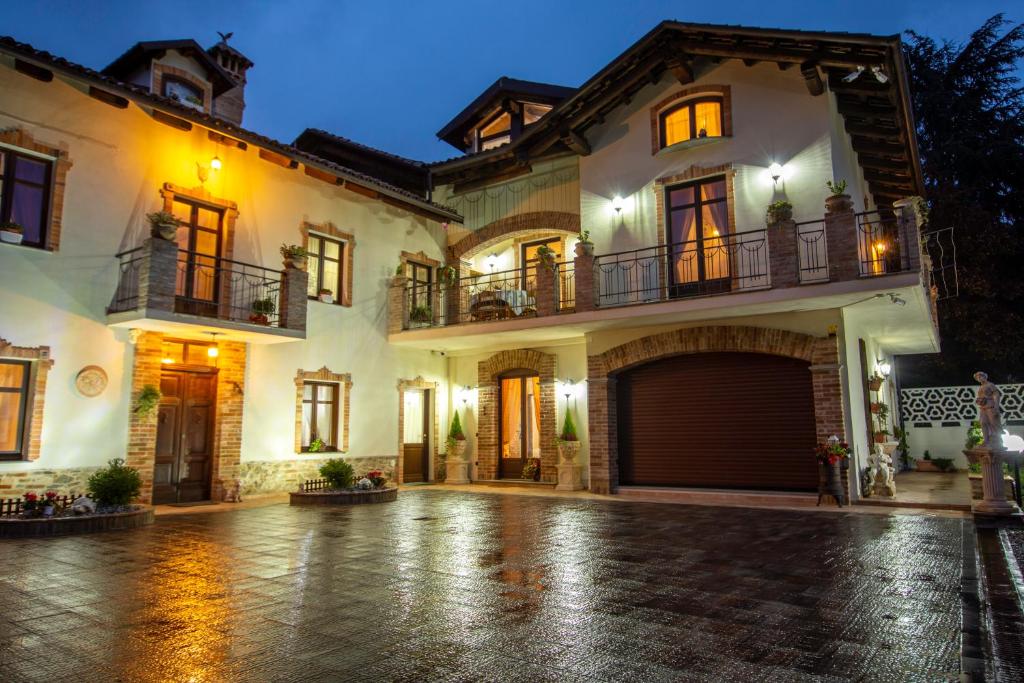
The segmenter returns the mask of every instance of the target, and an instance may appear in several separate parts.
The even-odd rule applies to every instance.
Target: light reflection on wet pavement
[[[615,502],[422,490],[402,493],[397,503],[329,509],[270,507],[159,518],[150,529],[64,538],[4,542],[0,592],[0,679],[11,682],[53,679],[93,681],[536,680],[924,681],[955,680],[959,667],[961,520],[947,517],[862,515]]]

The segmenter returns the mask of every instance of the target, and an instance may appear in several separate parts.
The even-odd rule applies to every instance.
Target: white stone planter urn
[[[559,458],[556,490],[565,491],[575,491],[584,489],[582,481],[582,467],[576,461],[581,445],[579,441],[572,441],[560,440],[558,444]]]
[[[465,484],[469,483],[468,471],[469,463],[466,456],[467,442],[464,440],[454,440],[451,446],[448,450],[446,462],[446,473],[445,484]]]

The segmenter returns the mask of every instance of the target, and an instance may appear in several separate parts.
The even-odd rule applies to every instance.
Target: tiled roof
[[[356,148],[419,168],[427,167],[427,163],[398,155],[382,150],[318,128],[306,128],[302,134],[313,133],[338,142],[345,145]]]
[[[443,217],[461,222],[461,216],[451,208],[429,201],[422,197],[374,177],[353,170],[300,150],[289,144],[281,142],[184,105],[169,98],[151,93],[148,89],[126,82],[18,41],[8,36],[1,36],[0,49],[15,56],[29,59],[74,77],[106,86],[133,100],[170,112],[179,117],[311,165],[326,171],[369,185],[385,194],[404,199],[415,205],[438,212]]]

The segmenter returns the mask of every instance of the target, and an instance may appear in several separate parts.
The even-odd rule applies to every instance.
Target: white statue
[[[869,457],[871,493],[891,497],[895,496],[894,468],[891,456],[885,452],[882,444],[874,444],[874,451]]]
[[[92,499],[87,496],[81,496],[73,501],[71,508],[72,513],[76,515],[90,514],[94,514],[96,510],[96,504]]]
[[[991,450],[1002,450],[1002,425],[1000,399],[1002,394],[996,385],[988,381],[988,377],[985,372],[979,371],[974,374],[974,379],[980,383],[975,403],[979,408],[979,419],[983,436],[982,446]]]

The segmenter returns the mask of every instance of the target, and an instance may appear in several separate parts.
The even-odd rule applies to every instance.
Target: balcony
[[[927,302],[927,275],[924,271],[916,216],[908,205],[897,214],[835,212],[819,220],[796,223],[788,221],[730,235],[710,235],[705,239],[591,256],[577,256],[575,260],[470,277],[444,284],[416,285],[396,277],[390,293],[389,337],[392,343],[428,348],[457,350],[505,336],[510,342],[544,343],[573,338],[599,328],[628,324],[651,324],[851,305],[878,290],[895,291],[915,287]]]
[[[306,291],[307,273],[293,268],[277,271],[257,265],[179,249],[175,243],[153,238],[140,247],[117,254],[119,265],[118,283],[107,311],[109,325],[114,327],[137,328],[187,338],[200,338],[210,332],[217,332],[222,339],[264,344],[270,344],[305,338],[307,295]]]

